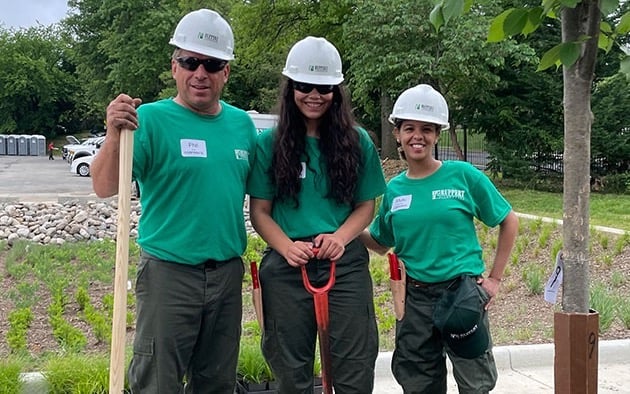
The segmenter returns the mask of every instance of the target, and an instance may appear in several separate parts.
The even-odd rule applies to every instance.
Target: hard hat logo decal
[[[215,35],[209,33],[199,32],[198,35],[198,39],[200,40],[204,40],[212,42],[218,42],[218,37]]]
[[[311,72],[321,72],[325,73],[328,72],[328,66],[324,65],[311,65],[310,64],[309,69]]]
[[[417,110],[429,112],[433,112],[434,111],[434,107],[432,105],[422,104],[416,104],[416,108],[415,109]]]

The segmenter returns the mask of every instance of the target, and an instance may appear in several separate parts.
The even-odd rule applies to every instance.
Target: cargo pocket
[[[132,392],[140,392],[141,389],[147,392],[158,392],[158,369],[154,359],[154,338],[150,337],[139,337],[134,340],[133,350],[134,354],[128,372],[129,384]]]
[[[135,354],[142,356],[147,356],[152,357],[154,353],[154,338],[150,337],[138,337],[134,342],[133,350]]]

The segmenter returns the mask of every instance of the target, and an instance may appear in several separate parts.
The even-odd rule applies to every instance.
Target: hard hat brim
[[[285,71],[281,73],[288,78],[294,81],[298,82],[314,84],[319,85],[338,85],[342,83],[344,79],[343,77],[320,76],[316,75],[308,74],[303,74],[299,73],[295,74]]]
[[[220,51],[211,49],[211,48],[193,45],[185,45],[177,44],[172,38],[169,42],[169,44],[181,49],[196,53],[203,55],[212,57],[217,59],[229,61],[234,59],[234,56],[226,56],[225,53]]]
[[[436,124],[440,126],[442,130],[450,129],[448,128],[450,127],[449,123],[445,123],[437,118],[430,117],[426,116],[419,116],[416,114],[403,114],[405,113],[395,116],[392,114],[389,115],[388,119],[390,123],[395,125],[398,120],[412,120],[430,123]]]

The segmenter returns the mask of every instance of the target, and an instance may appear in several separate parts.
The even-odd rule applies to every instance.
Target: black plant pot
[[[274,382],[252,383],[246,382],[241,380],[237,380],[237,382],[235,394],[278,394],[277,386]],[[321,378],[315,376],[314,381],[314,385],[313,394],[322,394],[322,383]]]
[[[238,380],[237,382],[235,394],[278,394],[277,390],[269,388],[268,382],[256,383],[252,383]]]

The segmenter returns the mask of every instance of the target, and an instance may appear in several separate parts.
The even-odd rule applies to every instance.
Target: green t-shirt
[[[394,251],[404,263],[408,274],[414,279],[429,283],[445,281],[463,274],[480,275],[485,269],[481,248],[475,230],[474,217],[490,227],[500,224],[511,211],[511,206],[498,191],[487,176],[467,162],[453,161],[444,161],[439,169],[426,179],[409,179],[404,172],[390,180],[377,216],[370,227],[370,232],[376,241],[385,246],[394,247]]]
[[[301,189],[298,195],[299,207],[295,207],[294,201],[288,199],[274,200],[275,190],[269,175],[269,169],[271,165],[275,129],[268,129],[259,135],[257,147],[256,160],[248,185],[248,193],[251,197],[266,200],[273,200],[272,217],[289,238],[296,239],[324,233],[330,233],[336,231],[345,221],[352,212],[352,207],[348,204],[340,204],[328,196],[329,184],[325,164],[320,160],[319,139],[312,137],[306,137],[306,154],[310,159],[308,166],[304,157],[302,161]],[[360,137],[360,144],[362,152],[357,186],[353,201],[358,203],[374,199],[383,193],[386,186],[378,154],[375,147],[366,131],[362,129],[356,129]]]
[[[222,110],[217,116],[201,115],[179,105],[170,99],[142,105],[138,109],[139,127],[134,134],[134,153],[133,176],[138,182],[141,190],[142,213],[139,224],[138,244],[147,252],[161,259],[188,264],[198,264],[208,259],[225,260],[243,254],[247,241],[243,212],[246,182],[254,159],[256,144],[256,130],[247,112],[221,101]]]

